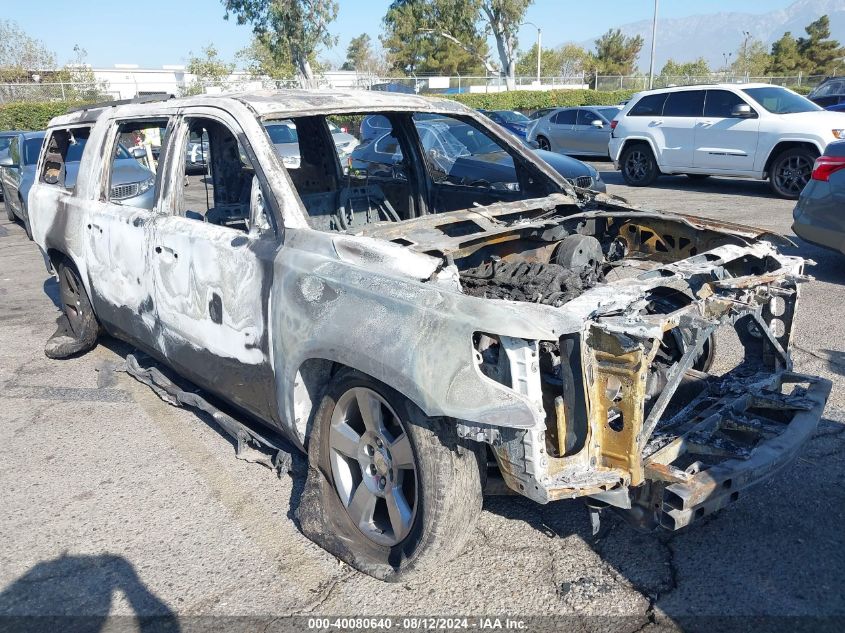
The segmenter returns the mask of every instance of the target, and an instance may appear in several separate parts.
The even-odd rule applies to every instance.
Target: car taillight
[[[845,156],[820,156],[815,162],[811,178],[820,181],[828,181],[831,175],[836,172],[845,168]]]
[[[611,119],[610,126],[611,131],[615,130],[618,124],[618,120],[614,120],[616,119],[612,120]]]

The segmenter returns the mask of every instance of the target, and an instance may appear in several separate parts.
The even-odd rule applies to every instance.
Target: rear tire
[[[358,570],[385,581],[403,580],[445,563],[462,550],[471,533],[482,506],[481,455],[475,444],[464,444],[457,436],[454,421],[427,418],[414,404],[393,389],[357,371],[344,369],[331,379],[313,422],[308,448],[310,469],[298,515],[306,536]]]
[[[770,187],[774,193],[780,197],[793,200],[798,198],[801,192],[809,181],[812,173],[813,165],[818,155],[817,153],[805,148],[794,148],[783,151],[773,160],[769,172]]]
[[[655,157],[647,144],[641,143],[637,143],[626,146],[620,158],[620,165],[623,178],[628,186],[641,187],[651,185],[657,178],[660,173]]]
[[[537,137],[538,148],[545,151],[551,151],[551,145],[549,139],[541,135]]]
[[[62,314],[57,321],[58,328],[45,345],[45,354],[51,359],[63,359],[89,351],[95,346],[100,328],[87,293],[76,268],[68,259],[62,257],[57,266],[57,272],[59,279],[59,292]]]

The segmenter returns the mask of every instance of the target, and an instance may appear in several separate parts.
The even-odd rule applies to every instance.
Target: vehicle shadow
[[[838,252],[820,247],[809,243],[794,235],[788,236],[797,246],[786,246],[779,248],[784,255],[799,256],[806,259],[811,259],[816,262],[816,266],[809,266],[805,267],[805,273],[823,282],[845,285],[845,255]]]
[[[713,177],[698,180],[694,180],[684,175],[662,175],[648,188],[666,190],[680,190],[703,193],[716,194],[724,194],[780,200],[770,189],[767,182],[748,179]],[[596,163],[591,161],[593,165],[600,173],[605,183],[611,185],[627,186],[620,172],[614,169],[612,163]]]
[[[106,630],[113,630],[113,620],[125,618],[129,621],[130,616],[110,616],[115,592],[121,592],[133,610],[132,622],[143,633],[177,633],[181,629],[176,615],[168,605],[150,591],[137,574],[132,564],[122,556],[109,554],[93,555],[63,555],[57,558],[38,563],[0,592],[0,629],[22,631],[73,631],[77,633],[96,633]]]

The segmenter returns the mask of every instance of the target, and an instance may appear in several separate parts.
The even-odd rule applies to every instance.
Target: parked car
[[[9,146],[12,138],[20,134],[20,131],[0,131],[0,165],[2,165],[7,158]],[[0,202],[4,199],[2,184],[2,179],[0,179]]]
[[[282,158],[284,165],[289,169],[298,169],[300,164],[300,147],[296,127],[290,120],[276,123],[268,124],[265,127],[277,151]],[[342,130],[331,121],[327,121],[338,156],[343,159],[352,152],[359,143],[358,139]]]
[[[808,99],[820,106],[827,109],[840,104],[845,104],[845,77],[831,77],[826,79],[811,91],[808,95]]]
[[[531,119],[520,112],[509,110],[480,110],[478,111],[487,116],[500,125],[514,134],[518,137],[524,139],[526,136],[526,128]]]
[[[556,110],[556,107],[551,107],[549,108],[541,108],[530,113],[527,117],[531,120],[535,120],[540,118]]]
[[[352,566],[379,579],[395,581],[432,573],[474,536],[486,482],[543,503],[578,497],[614,510],[644,529],[678,530],[724,507],[788,463],[813,436],[832,385],[828,380],[792,372],[790,354],[798,285],[805,280],[803,259],[778,252],[779,238],[765,231],[708,219],[643,210],[604,196],[577,196],[561,175],[489,119],[452,101],[368,91],[298,91],[194,97],[84,109],[52,119],[29,200],[33,238],[58,278],[63,318],[44,350],[56,359],[90,350],[101,330],[130,342],[194,384],[182,389],[128,358],[125,369],[171,401],[201,407],[237,438],[238,452],[257,444],[279,452],[278,433],[309,457],[297,515],[304,534]],[[164,123],[174,132],[164,137],[153,210],[125,205],[105,195],[119,131]],[[383,115],[405,157],[390,176],[374,183],[345,173],[325,121],[336,115]],[[425,149],[421,139],[444,121],[462,125],[476,147],[494,143],[510,157],[516,184],[450,179],[448,160]],[[286,171],[262,125],[290,121],[302,140],[299,169]],[[197,129],[209,135],[209,179],[186,187],[182,151]],[[77,188],[66,181],[67,149],[85,137]],[[720,351],[740,363],[730,372],[709,370]],[[253,451],[250,457],[281,468],[283,462]]]
[[[823,155],[816,160],[810,181],[802,192],[793,213],[794,222],[792,228],[796,235],[807,241],[845,254],[845,187],[845,141],[838,141],[828,145]]]
[[[7,217],[10,221],[21,220],[28,236],[31,238],[30,224],[27,209],[27,196],[34,180],[35,169],[44,137],[44,132],[21,132],[10,138],[8,147],[4,156],[0,157],[0,180],[4,194],[4,204]]]
[[[774,192],[783,198],[796,199],[810,178],[813,163],[829,143],[845,136],[845,114],[825,111],[808,99],[782,87],[764,84],[722,84],[705,86],[687,86],[643,92],[636,95],[615,119],[610,142],[611,158],[630,186],[648,186],[661,174],[686,174],[693,178],[702,178],[712,175],[768,179]]]
[[[518,186],[516,171],[510,157],[500,146],[485,138],[483,144],[479,144],[471,126],[449,119],[431,119],[419,124],[422,147],[440,163],[441,169],[453,181],[463,183],[486,182],[503,187]],[[389,132],[383,132],[381,136],[365,141],[351,153],[349,163],[351,173],[370,178],[392,177],[401,164],[403,157],[396,138]],[[597,170],[587,164],[570,157],[537,149],[534,154],[547,163],[574,186],[601,192],[606,192],[606,186]]]
[[[563,108],[557,109],[531,122],[527,131],[527,140],[536,142],[541,149],[565,154],[608,157],[608,145],[611,129],[611,122],[621,110],[621,106],[585,106],[574,108]]]

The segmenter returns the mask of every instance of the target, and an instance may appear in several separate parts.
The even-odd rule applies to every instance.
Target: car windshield
[[[530,121],[528,117],[518,112],[512,111],[498,111],[494,114],[496,114],[503,120],[510,123],[524,123]]]
[[[281,144],[294,143],[298,142],[296,128],[284,123],[267,125],[266,128],[273,144]]]
[[[27,139],[24,144],[24,164],[29,165],[37,163],[40,151],[43,141],[43,137],[32,138]]]
[[[776,114],[789,114],[822,110],[823,109],[806,98],[783,88],[777,87],[744,88],[743,91],[769,112]]]

